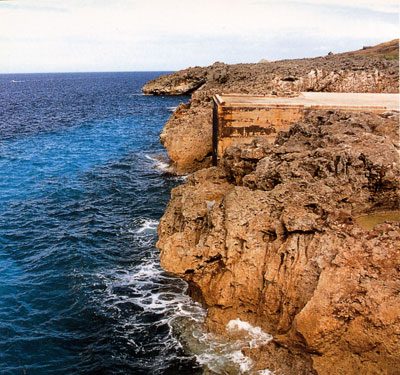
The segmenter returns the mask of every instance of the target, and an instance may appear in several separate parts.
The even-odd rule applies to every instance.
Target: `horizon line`
[[[113,71],[109,70],[111,71],[57,71],[51,72],[53,71],[33,72],[12,72],[6,73],[0,72],[0,75],[4,75],[23,74],[73,74],[92,73],[134,73],[138,72],[143,73],[149,72],[147,73],[156,72],[174,72],[178,70],[117,70]]]

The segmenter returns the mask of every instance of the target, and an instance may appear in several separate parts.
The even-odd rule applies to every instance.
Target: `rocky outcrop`
[[[366,56],[349,56],[345,54],[308,59],[302,59],[262,62],[255,64],[243,64],[229,65],[218,62],[211,66],[190,68],[160,77],[147,83],[142,89],[145,94],[160,95],[175,95],[190,94],[199,88],[203,91],[211,90],[258,94],[283,93],[289,91],[365,92],[398,92],[398,61]]]
[[[201,170],[190,176],[186,184],[173,189],[170,203],[159,225],[159,246],[162,268],[190,282],[192,295],[208,308],[207,325],[214,331],[223,332],[227,322],[238,317],[261,327],[275,336],[271,343],[260,349],[246,353],[257,361],[256,369],[267,368],[288,375],[317,373],[321,375],[397,374],[400,361],[400,275],[400,224],[395,222],[378,224],[373,230],[365,230],[357,224],[356,216],[399,208],[399,182],[398,113],[379,114],[332,111],[311,111],[286,134],[281,134],[273,146],[258,138],[250,145],[230,148],[226,151],[220,166]]]
[[[167,122],[160,136],[160,142],[167,148],[169,157],[172,162],[175,173],[180,174],[185,174],[190,171],[199,169],[210,166],[212,155],[212,119],[211,100],[202,102],[200,105],[188,104],[181,104]],[[196,92],[193,96],[197,96]]]
[[[203,67],[193,67],[185,70],[176,72],[172,74],[162,76],[154,80],[149,81],[142,89],[143,93],[147,95],[182,95],[189,94],[205,83],[207,79],[207,68]]]
[[[392,60],[364,55],[352,54],[330,55],[325,57],[267,62],[255,64],[244,64],[228,65],[218,62],[211,66],[191,68],[158,78],[142,87],[145,94],[162,95],[193,94],[188,105],[180,106],[164,127],[161,137],[161,141],[167,149],[174,169],[179,174],[185,174],[210,165],[212,148],[211,140],[212,96],[216,93],[233,93],[291,95],[295,92],[309,91],[328,92],[379,92],[398,93],[399,67],[397,58]]]

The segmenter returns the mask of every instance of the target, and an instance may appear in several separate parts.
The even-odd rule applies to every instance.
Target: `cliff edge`
[[[214,93],[236,93],[292,95],[294,91],[398,92],[398,60],[376,57],[376,48],[368,55],[334,55],[320,58],[228,66],[219,62],[208,68],[193,68],[152,82],[143,89],[153,91],[155,86],[166,87],[171,76],[170,93],[186,85],[192,94],[190,103],[179,106],[163,130],[161,138],[178,173],[193,171],[186,183],[171,190],[171,200],[158,228],[161,265],[168,272],[186,280],[193,298],[203,303],[208,311],[206,325],[210,331],[229,336],[226,330],[227,323],[238,318],[261,328],[275,337],[258,348],[247,348],[244,353],[254,361],[253,374],[263,374],[267,368],[277,375],[376,375],[399,375],[400,351],[400,182],[399,111],[380,112],[311,109],[286,132],[281,132],[272,145],[262,138],[255,138],[252,143],[228,147],[217,166],[209,168],[211,148],[211,98]],[[201,77],[192,85],[182,84],[192,73]]]
[[[398,113],[375,114],[332,111],[313,111],[279,138],[273,146],[258,138],[250,145],[230,148],[226,152],[220,166],[198,171],[189,177],[187,183],[174,189],[167,209],[158,228],[161,265],[165,270],[188,281],[194,296],[208,308],[207,324],[212,331],[223,332],[226,324],[232,319],[239,318],[261,327],[275,337],[274,341],[260,351],[246,353],[257,361],[257,368],[268,368],[278,374],[292,375],[317,373],[321,375],[397,374],[400,361],[400,297],[400,265],[399,184]],[[383,222],[371,229],[362,226],[359,218],[370,220],[381,214],[395,216],[396,222]]]
[[[232,93],[290,95],[294,92],[310,91],[323,92],[357,92],[361,93],[374,92],[398,93],[399,67],[398,59],[389,59],[385,57],[398,55],[398,39],[385,44],[347,53],[315,58],[277,61],[254,64],[243,64],[229,65],[218,62],[208,67],[194,67],[163,76],[147,83],[142,89],[145,94],[158,95],[174,95],[191,94],[190,103],[179,106],[164,128],[160,136],[160,141],[166,148],[176,173],[185,174],[211,165],[212,141],[211,127],[212,115],[212,96],[216,93]]]

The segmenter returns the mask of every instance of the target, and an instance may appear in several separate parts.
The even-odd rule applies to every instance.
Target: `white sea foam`
[[[188,348],[195,356],[198,363],[206,367],[211,371],[217,374],[245,375],[260,375],[259,371],[253,369],[255,362],[244,354],[242,350],[250,348],[256,348],[268,342],[271,338],[271,336],[262,331],[260,327],[254,327],[247,322],[237,319],[229,322],[227,326],[227,332],[232,334],[229,340],[217,336],[200,329],[194,329],[191,333],[192,338],[187,338],[186,341]],[[264,375],[270,375],[266,369]]]
[[[161,154],[158,158],[157,156],[144,155],[146,159],[152,162],[153,164],[153,168],[159,169],[163,172],[170,173],[172,174],[174,171],[170,164],[167,160],[167,158],[164,158]],[[190,175],[174,175],[176,176],[170,176],[177,181],[186,182],[186,181],[189,176]]]
[[[167,275],[159,266],[158,256],[155,252],[148,255],[148,256],[142,263],[129,270],[121,269],[111,271],[107,274],[101,273],[96,275],[100,283],[106,286],[103,303],[111,309],[119,311],[120,309],[119,304],[128,302],[133,304],[142,308],[143,314],[147,313],[161,315],[157,324],[168,324],[178,316],[183,317],[188,317],[202,321],[204,320],[205,312],[200,305],[196,303],[185,293],[187,286],[185,282]],[[139,330],[144,326],[155,323],[146,323],[138,321],[127,321],[126,325],[133,326]],[[133,292],[128,295],[121,295],[117,289],[121,287],[128,287]],[[165,291],[162,290],[168,282],[172,285]],[[168,340],[176,340],[171,336]]]
[[[160,169],[161,170],[165,172],[171,172],[172,170],[170,165],[167,161],[160,158],[157,158],[149,155],[145,155],[146,158],[154,163],[154,168]]]
[[[254,363],[250,358],[245,356],[240,350],[236,350],[228,355],[228,358],[232,360],[232,362],[239,366],[240,373],[244,373],[249,372],[254,365]]]
[[[11,80],[12,83],[19,83],[26,82],[24,80]]]
[[[138,234],[142,233],[146,231],[152,231],[156,230],[159,222],[157,221],[159,220],[145,219],[144,220],[144,221],[140,228],[138,229],[136,233]]]
[[[199,364],[207,367],[208,369],[217,374],[233,374],[238,375],[245,374],[249,374],[254,364],[254,363],[249,357],[245,356],[241,350],[244,346],[242,342],[236,341],[226,341],[214,335],[202,333],[197,339],[197,343],[190,345],[190,350],[195,353],[195,358]]]
[[[189,175],[177,175],[170,177],[176,181],[183,182],[181,183],[186,183],[187,179],[188,179]]]
[[[177,106],[173,106],[175,107],[167,107],[167,110],[171,111],[169,112],[174,112],[176,110]]]
[[[254,327],[249,323],[238,319],[232,320],[227,324],[227,329],[230,331],[243,331],[248,341],[249,348],[256,348],[267,343],[272,340],[273,337],[267,333],[266,333],[259,327]]]
[[[271,337],[260,329],[238,319],[230,321],[227,326],[227,331],[232,333],[232,340],[227,340],[205,331],[204,326],[206,312],[201,305],[193,301],[186,293],[187,285],[183,280],[177,279],[165,273],[160,267],[158,253],[151,245],[155,239],[155,231],[158,221],[147,218],[141,218],[136,221],[135,229],[132,233],[141,246],[141,240],[148,241],[140,262],[136,262],[131,266],[121,266],[116,269],[106,270],[96,275],[96,283],[105,287],[96,297],[101,306],[118,321],[120,335],[124,336],[131,346],[132,350],[138,353],[143,353],[145,343],[139,338],[155,327],[168,327],[165,339],[159,344],[162,355],[151,365],[163,368],[166,356],[177,356],[177,347],[189,354],[201,365],[217,374],[244,375],[272,375],[267,369],[262,372],[253,370],[254,362],[248,357],[243,354],[243,349],[256,347],[269,341]],[[139,313],[131,314],[132,305]]]

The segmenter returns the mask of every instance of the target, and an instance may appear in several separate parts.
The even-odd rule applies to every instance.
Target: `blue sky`
[[[328,51],[342,52],[398,38],[399,22],[397,0],[198,0],[62,0],[2,0],[0,4],[0,73],[30,72],[174,70],[197,65],[209,65],[216,61],[222,61],[227,63],[256,62],[263,58],[270,60],[327,55]]]

